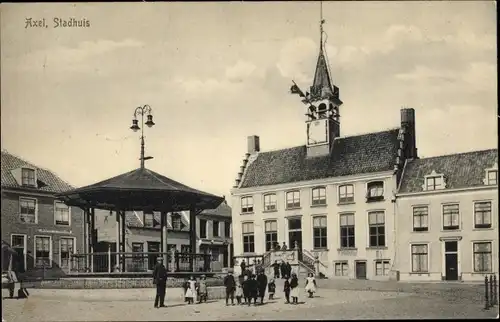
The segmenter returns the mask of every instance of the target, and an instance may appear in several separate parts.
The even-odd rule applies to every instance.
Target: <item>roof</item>
[[[54,173],[46,169],[41,168],[27,161],[4,150],[1,150],[1,184],[2,188],[13,188],[31,190],[36,190],[45,192],[60,193],[73,189],[73,187],[59,177]],[[17,182],[11,170],[22,168],[23,167],[27,167],[36,169],[37,181],[37,187],[31,188],[24,187]]]
[[[314,77],[313,84],[312,86],[315,88],[324,88],[333,89],[333,87],[331,81],[331,77],[329,71],[328,66],[324,52],[323,48],[321,48],[319,54],[318,58]]]
[[[498,163],[498,149],[485,150],[462,153],[410,160],[406,164],[400,184],[399,193],[422,192],[424,183],[425,176],[431,174],[433,170],[438,174],[444,174],[446,185],[446,189],[453,189],[480,186],[484,186],[485,170],[493,167],[495,163]]]
[[[399,146],[398,136],[399,128],[385,131],[354,136],[335,138],[332,151],[329,155],[308,158],[305,145],[281,150],[258,153],[255,160],[247,165],[240,188],[245,188],[321,179],[359,174],[378,172],[393,170]]]
[[[69,205],[84,207],[92,207],[109,210],[115,210],[118,206],[124,210],[142,210],[150,208],[154,210],[159,210],[164,209],[170,211],[178,211],[187,210],[193,207],[197,209],[208,209],[215,208],[220,205],[224,198],[194,189],[148,169],[144,168],[139,168],[129,172],[110,178],[100,182],[63,193],[58,196],[62,199]]]
[[[209,209],[202,211],[200,215],[204,215],[217,216],[231,218],[231,208],[227,203],[226,201],[223,201],[217,208],[213,209]]]
[[[125,221],[127,227],[140,228],[144,228],[143,217],[144,212],[140,211],[125,211]],[[184,211],[179,213],[181,220],[181,231],[189,232],[189,220]],[[161,216],[161,212],[154,212],[154,224],[155,222],[154,228],[160,228]],[[167,213],[167,229],[173,229],[172,220],[172,213]]]

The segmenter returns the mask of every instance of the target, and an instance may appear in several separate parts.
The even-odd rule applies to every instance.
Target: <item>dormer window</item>
[[[487,184],[490,185],[497,185],[498,183],[497,179],[498,175],[498,170],[491,170],[487,172]]]
[[[371,182],[367,184],[367,202],[378,201],[383,200],[384,198],[384,185],[383,181],[374,181],[376,182]]]
[[[157,221],[155,220],[154,215],[152,212],[145,212],[144,215],[144,227],[151,228],[156,227],[154,226],[158,225]]]
[[[25,186],[32,186],[32,187],[36,186],[35,175],[35,171],[34,169],[24,168],[22,170],[22,185]]]
[[[181,216],[177,213],[173,213],[171,217],[172,221],[172,229],[175,230],[179,231],[183,228],[182,225]]]
[[[445,179],[443,174],[438,174],[433,170],[431,174],[426,176],[425,175],[424,181],[425,181],[423,186],[422,187],[424,191],[428,191],[439,190],[445,189],[446,187]]]
[[[498,183],[498,165],[499,164],[495,163],[492,168],[486,169],[485,170],[485,177],[483,180],[484,184],[487,185],[497,185]]]

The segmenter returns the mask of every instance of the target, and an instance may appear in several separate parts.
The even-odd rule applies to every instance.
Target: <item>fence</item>
[[[498,305],[498,296],[497,279],[496,275],[490,275],[490,277],[486,276],[485,277],[485,284],[484,282],[485,288],[485,310],[489,310],[490,308],[495,306]]]
[[[121,272],[136,273],[145,273],[154,269],[158,257],[164,257],[166,254],[167,260],[164,264],[169,272],[191,272],[195,271],[202,272],[210,272],[211,254],[184,253],[178,252],[174,253],[170,252],[166,253],[158,252],[145,252],[141,253],[135,252],[99,252],[84,254],[73,254],[69,263],[69,270],[70,274],[89,273],[117,273]]]

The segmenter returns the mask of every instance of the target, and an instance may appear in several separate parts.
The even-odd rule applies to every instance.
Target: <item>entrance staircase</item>
[[[266,275],[273,276],[274,274],[272,264],[276,261],[280,262],[283,261],[289,262],[293,270],[298,272],[301,275],[307,275],[308,273],[312,273],[316,276],[325,275],[327,266],[322,263],[317,257],[310,252],[304,249],[303,250],[293,249],[295,250],[279,251],[272,250],[265,253],[262,258],[262,267],[265,271]]]

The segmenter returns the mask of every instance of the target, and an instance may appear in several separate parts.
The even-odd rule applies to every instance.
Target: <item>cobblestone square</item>
[[[167,308],[155,309],[152,302],[148,300],[106,298],[105,290],[75,290],[76,294],[72,297],[62,296],[54,296],[54,290],[33,289],[29,298],[25,300],[4,300],[2,304],[3,317],[7,322],[52,321],[119,321],[186,320],[197,321],[262,320],[349,319],[395,319],[460,318],[495,318],[498,313],[497,306],[486,311],[480,298],[472,296],[472,288],[456,287],[457,292],[439,292],[440,287],[428,290],[384,290],[336,289],[326,286],[319,289],[316,297],[308,300],[302,292],[299,305],[285,304],[282,294],[278,292],[278,298],[258,306],[225,306],[224,300],[215,300],[203,304],[187,305],[177,300],[167,300]],[[79,298],[77,292],[101,292],[102,298]],[[129,290],[106,290],[108,292],[129,292]],[[153,289],[144,291],[155,293]]]

